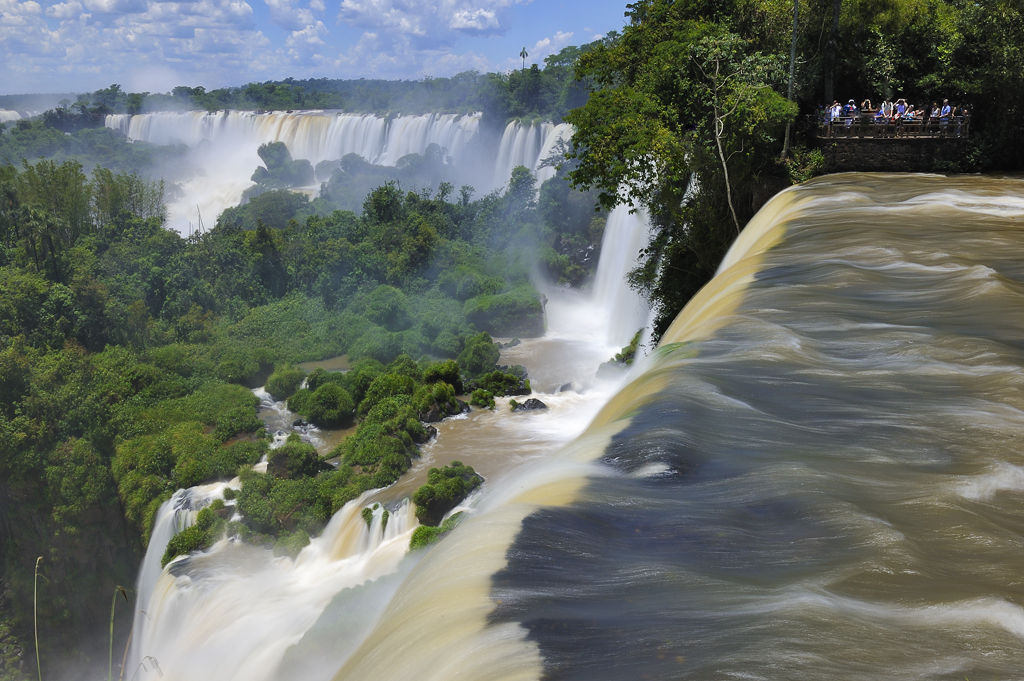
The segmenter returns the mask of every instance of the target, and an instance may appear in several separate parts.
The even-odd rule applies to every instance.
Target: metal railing
[[[841,116],[830,121],[811,114],[807,118],[809,123],[815,130],[816,137],[828,139],[899,139],[910,138],[963,139],[969,137],[970,115],[958,115],[940,119],[912,120],[875,119],[872,113],[850,116]]]

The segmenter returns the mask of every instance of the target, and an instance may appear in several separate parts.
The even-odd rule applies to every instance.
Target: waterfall
[[[627,275],[638,263],[640,250],[646,247],[650,241],[649,223],[645,212],[641,209],[631,214],[629,205],[622,204],[613,209],[608,217],[602,241],[601,253],[593,285],[593,299],[596,305],[605,314],[608,344],[621,348],[629,343],[636,331],[648,324],[650,309],[645,300],[635,291],[628,286]]]
[[[374,164],[393,165],[404,155],[423,152],[429,144],[438,144],[456,159],[479,128],[480,115],[429,114],[420,116],[398,116],[390,120],[375,115],[316,112],[268,113],[225,111],[211,113],[194,111],[156,113],[133,115],[108,115],[105,120],[106,127],[120,130],[130,138],[159,145],[184,144],[193,148],[205,140],[214,145],[225,143],[233,146],[255,147],[270,142],[284,142],[295,159],[306,159],[315,165],[319,161],[337,159],[354,152]]]
[[[184,144],[191,150],[186,165],[186,179],[175,186],[176,195],[168,201],[169,226],[183,234],[199,228],[201,220],[208,229],[224,209],[238,204],[245,189],[251,186],[250,175],[262,162],[256,151],[262,143],[284,142],[295,159],[307,159],[313,164],[355,153],[372,163],[393,166],[405,155],[424,152],[429,145],[437,144],[457,161],[479,130],[481,115],[432,114],[399,116],[387,118],[369,114],[334,113],[321,111],[260,113],[239,111],[204,112],[193,111],[106,116],[105,126],[122,132],[131,140],[139,140],[158,145]],[[316,186],[303,189],[315,196]]]
[[[133,644],[133,659],[140,665],[149,658],[159,662],[139,667],[138,679],[188,679],[192,681],[238,679],[249,681],[273,678],[288,648],[302,639],[339,592],[395,572],[406,553],[411,532],[417,524],[413,507],[407,499],[392,507],[385,518],[384,505],[374,505],[370,524],[361,516],[372,491],[350,502],[333,517],[322,534],[303,549],[295,559],[277,558],[268,550],[224,540],[205,552],[162,571],[143,614],[136,617],[137,638]],[[358,644],[358,640],[340,642],[340,647]]]
[[[138,643],[142,638],[145,625],[145,616],[140,617],[138,613],[146,609],[163,570],[161,562],[168,543],[177,533],[194,524],[199,511],[208,506],[216,499],[222,499],[225,488],[239,489],[240,484],[237,478],[228,483],[215,483],[178,490],[160,506],[155,518],[146,553],[137,578],[135,618],[132,637],[132,654],[128,657],[133,669],[141,662]]]
[[[0,109],[0,124],[5,123],[16,121],[22,119],[21,115],[16,111]]]
[[[504,186],[510,178],[514,168],[521,165],[533,170],[538,179],[538,186],[544,181],[554,175],[554,169],[550,167],[540,168],[538,167],[554,150],[556,144],[561,140],[568,140],[572,133],[572,128],[569,124],[535,123],[522,123],[514,121],[507,124],[500,141],[494,168],[494,177],[491,184],[495,187]]]

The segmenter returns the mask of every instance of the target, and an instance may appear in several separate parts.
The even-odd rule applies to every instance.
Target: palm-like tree
[[[525,71],[525,59],[529,56],[527,51],[525,47],[524,46],[519,56],[523,59],[523,69],[521,70]]]

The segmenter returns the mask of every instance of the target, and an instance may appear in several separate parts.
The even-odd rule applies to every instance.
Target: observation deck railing
[[[969,137],[970,115],[957,115],[942,119],[909,120],[875,119],[874,114],[865,112],[859,115],[839,117],[830,121],[815,115],[807,116],[808,122],[814,129],[817,137],[825,139],[893,139],[927,138],[938,139],[963,139]]]

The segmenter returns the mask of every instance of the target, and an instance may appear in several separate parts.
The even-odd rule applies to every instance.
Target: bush
[[[506,371],[496,370],[478,377],[472,382],[475,388],[484,390],[496,396],[513,395],[525,395],[530,394],[531,390],[525,370],[517,364]]]
[[[212,545],[223,531],[226,522],[216,516],[213,508],[204,508],[198,513],[195,524],[183,530],[170,539],[161,560],[161,567],[165,566],[176,557],[207,549]]]
[[[478,388],[471,393],[470,405],[491,409],[495,409],[495,401],[492,393],[482,388]]]
[[[336,428],[347,425],[352,421],[355,405],[350,393],[336,383],[330,382],[322,385],[304,400],[303,408],[296,411],[316,425],[321,427]]]
[[[305,373],[301,368],[290,366],[277,367],[275,371],[268,379],[265,386],[265,390],[269,393],[277,400],[285,400],[295,393],[298,389],[305,377]]]
[[[431,364],[423,371],[423,383],[446,382],[454,389],[456,395],[463,394],[464,387],[462,382],[460,369],[458,364],[452,360],[446,360],[444,361]]]
[[[267,470],[268,474],[276,478],[296,479],[296,478],[313,476],[322,471],[331,469],[330,465],[321,460],[315,448],[311,445],[302,442],[297,433],[292,433],[287,439],[284,445],[270,452]]]
[[[478,328],[500,336],[508,336],[517,335],[529,337],[544,335],[544,311],[539,294],[531,285],[521,285],[505,293],[496,295],[483,295],[467,300],[464,308],[467,320]]]
[[[458,414],[461,410],[461,406],[455,396],[455,389],[446,382],[437,382],[419,387],[413,398],[413,405],[417,413],[419,420],[430,423],[439,421],[446,417]]]
[[[462,519],[463,513],[459,512],[444,521],[440,527],[435,527],[422,525],[416,528],[413,533],[410,540],[410,551],[421,548],[436,542],[443,536],[455,528]]]
[[[359,412],[362,417],[368,414],[378,403],[387,398],[399,395],[413,396],[416,388],[415,381],[407,376],[391,373],[386,373],[375,378],[366,391],[365,397],[359,404]]]
[[[484,481],[470,466],[464,466],[460,461],[453,461],[451,465],[440,468],[432,468],[428,474],[428,481],[415,492],[413,500],[417,507],[416,516],[423,525],[438,526],[445,513],[456,507],[466,496]]]
[[[501,352],[488,333],[484,332],[467,338],[463,351],[459,354],[457,362],[467,375],[474,376],[494,371]]]

